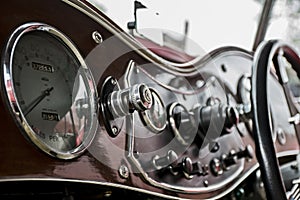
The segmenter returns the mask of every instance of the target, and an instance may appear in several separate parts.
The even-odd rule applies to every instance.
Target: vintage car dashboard
[[[27,186],[37,181],[38,185],[67,183],[90,184],[100,188],[104,197],[110,197],[122,190],[166,198],[184,198],[191,199],[220,198],[230,193],[258,169],[252,132],[250,89],[250,80],[253,57],[252,53],[235,47],[227,47],[215,50],[203,58],[191,61],[186,64],[176,64],[166,60],[151,52],[144,46],[119,28],[88,1],[59,0],[45,1],[32,0],[29,2],[12,0],[1,5],[0,32],[0,44],[2,49],[0,114],[1,122],[0,152],[1,158],[0,171],[1,197],[19,194],[21,189],[9,190],[3,185],[23,184]],[[294,126],[288,123],[289,109],[282,90],[274,75],[270,81],[273,137],[279,157],[292,156],[298,154],[298,144]],[[29,190],[38,191],[30,186]]]

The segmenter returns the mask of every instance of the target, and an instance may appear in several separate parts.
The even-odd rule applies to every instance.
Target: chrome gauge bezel
[[[97,101],[97,89],[91,72],[85,62],[79,51],[70,39],[63,33],[57,29],[47,24],[35,22],[20,25],[11,35],[6,46],[2,63],[2,87],[6,93],[5,94],[5,99],[8,104],[9,109],[14,119],[21,131],[25,136],[27,138],[41,150],[50,155],[57,158],[66,160],[75,158],[82,154],[88,147],[91,143],[96,133],[97,127],[98,106]],[[52,36],[56,39],[70,51],[79,64],[80,65],[79,69],[81,74],[84,78],[84,82],[87,91],[92,113],[91,112],[92,118],[89,128],[88,136],[77,146],[69,150],[63,151],[56,149],[40,139],[30,125],[24,115],[17,97],[16,90],[14,86],[13,61],[16,48],[19,41],[24,35],[34,31],[39,31],[44,32]]]

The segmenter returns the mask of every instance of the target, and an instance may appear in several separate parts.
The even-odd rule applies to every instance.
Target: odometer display
[[[52,113],[42,112],[42,118],[43,120],[54,121],[60,121],[60,116],[56,113]]]

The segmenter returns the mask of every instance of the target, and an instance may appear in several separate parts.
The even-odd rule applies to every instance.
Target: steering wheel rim
[[[283,56],[294,66],[298,66],[296,70],[299,78],[300,70],[300,59],[294,49],[288,45],[280,41],[274,40],[262,42],[254,54],[254,61],[253,63],[251,85],[252,83],[251,97],[253,117],[253,135],[256,146],[256,155],[259,163],[263,181],[268,199],[287,199],[286,193],[281,174],[272,137],[270,122],[270,104],[268,92],[268,79],[271,68],[271,64],[273,61],[278,79],[284,90],[287,101],[289,105],[291,115],[299,112],[293,103],[289,94],[288,84],[287,86],[288,78],[285,69],[281,64],[278,55]],[[299,126],[296,128],[296,132],[299,142]]]

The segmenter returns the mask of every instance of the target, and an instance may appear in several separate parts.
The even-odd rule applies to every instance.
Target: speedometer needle
[[[47,89],[43,91],[42,90],[42,94],[36,98],[31,102],[26,110],[25,112],[24,110],[24,116],[26,116],[46,97],[50,95],[50,93],[54,88],[52,87]]]

